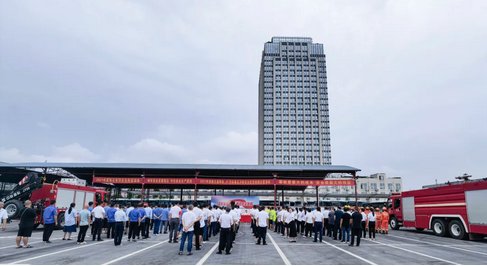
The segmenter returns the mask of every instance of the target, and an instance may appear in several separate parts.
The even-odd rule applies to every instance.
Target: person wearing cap
[[[375,231],[376,233],[380,233],[381,232],[382,220],[382,216],[381,216],[379,208],[376,208],[375,212],[376,220],[376,226]]]
[[[388,234],[389,213],[387,212],[387,208],[385,207],[383,207],[383,210],[381,214],[382,226],[381,224],[382,234]]]
[[[226,207],[225,213],[222,214],[219,219],[220,228],[220,232],[219,249],[217,253],[218,254],[222,254],[222,252],[225,248],[226,254],[226,255],[230,255],[231,243],[231,226],[232,228],[234,222],[233,218],[230,214],[231,209],[230,207]]]

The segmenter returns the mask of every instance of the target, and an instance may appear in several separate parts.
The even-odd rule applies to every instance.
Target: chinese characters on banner
[[[354,180],[315,180],[293,179],[276,179],[278,180],[271,179],[218,179],[174,178],[123,178],[101,177],[94,177],[93,182],[96,183],[130,184],[171,184],[192,185],[190,184],[206,185],[251,186],[277,185],[280,186],[354,186]]]

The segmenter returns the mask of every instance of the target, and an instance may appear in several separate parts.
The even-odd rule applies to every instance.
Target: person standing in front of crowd
[[[187,238],[188,241],[187,249],[188,253],[188,256],[192,255],[192,242],[194,229],[194,225],[197,221],[196,216],[193,212],[194,206],[193,208],[193,204],[188,206],[188,211],[183,214],[182,215],[183,232],[182,233],[181,242],[179,250],[179,255],[183,255],[184,245]]]
[[[28,240],[30,236],[31,237],[36,217],[36,212],[32,209],[32,205],[31,201],[28,200],[24,203],[25,207],[20,217],[20,220],[18,233],[16,239],[16,244],[17,248],[32,248],[32,246],[28,244]],[[20,243],[22,239],[23,245],[22,247]]]
[[[341,242],[344,242],[349,243],[350,239],[350,225],[351,215],[350,215],[348,207],[345,207],[344,209],[344,213],[341,218],[340,225],[342,232],[342,238]],[[346,235],[346,242],[345,240],[345,233]]]
[[[334,214],[335,214],[335,221],[333,235],[334,240],[335,240],[342,239],[342,234],[340,226],[342,215],[344,214],[339,205],[337,208],[337,209]],[[337,235],[338,235],[338,239],[337,239]]]
[[[127,212],[128,213],[129,227],[128,240],[129,242],[132,237],[132,242],[136,242],[135,236],[136,237],[139,233],[138,234],[139,229],[140,219],[142,217],[140,213],[137,209],[133,209]]]
[[[45,208],[43,213],[44,223],[43,241],[46,243],[51,243],[53,242],[49,241],[53,231],[58,224],[57,221],[57,208],[55,207],[56,201],[51,199],[50,204],[47,208]]]
[[[375,228],[377,216],[372,210],[368,215],[367,218],[367,225],[369,232],[369,239],[374,240],[375,240],[376,229]]]
[[[352,222],[351,220],[352,226],[351,224],[352,230],[352,238],[350,243],[350,247],[351,246],[355,245],[354,244],[355,235],[357,238],[357,242],[356,246],[359,246],[362,233],[361,234],[362,226],[362,222],[363,216],[361,212],[360,214],[358,207],[355,207],[355,211],[352,215]]]
[[[161,219],[163,210],[158,204],[154,207],[156,207],[153,211],[153,224],[154,222],[153,232],[154,236],[156,236],[160,234],[160,229]]]
[[[64,234],[62,240],[67,240],[71,240],[71,234],[76,231],[77,226],[76,226],[78,218],[78,214],[76,210],[75,209],[75,203],[71,203],[69,208],[65,213],[65,225],[63,229]],[[68,238],[66,239],[66,234],[68,234]]]
[[[94,233],[91,241],[95,241],[95,239],[98,241],[103,241],[103,239],[101,239],[101,234],[103,226],[104,219],[106,215],[105,210],[101,205],[102,204],[97,204],[97,206],[93,209],[92,213],[95,219],[94,222]]]
[[[259,245],[261,244],[261,239],[263,245],[267,245],[266,240],[267,228],[269,221],[269,215],[264,209],[264,207],[260,206],[259,208],[259,212],[257,215],[257,223],[259,236],[256,244]]]
[[[114,239],[114,244],[115,246],[124,245],[121,243],[122,239],[124,230],[124,225],[128,220],[127,214],[125,212],[123,206],[119,208],[118,204],[114,206],[116,210],[115,214],[114,215],[115,224]]]
[[[0,219],[1,231],[5,231],[6,230],[6,226],[8,217],[7,211],[4,208],[4,202],[0,202]]]
[[[79,221],[80,231],[78,235],[77,241],[77,245],[86,244],[85,239],[87,230],[91,224],[91,212],[88,210],[89,206],[85,205],[83,209],[79,212],[78,217],[79,215]]]
[[[324,220],[322,233],[324,237],[325,236],[326,236],[328,232],[327,232],[329,224],[329,211],[330,213],[329,207],[324,207],[323,216]]]
[[[170,226],[169,243],[178,243],[177,240],[177,231],[179,227],[180,220],[180,216],[181,208],[177,205],[179,204],[175,203],[170,210],[169,214]]]
[[[153,209],[149,206],[148,206],[144,208],[146,216],[145,221],[145,225],[144,232],[145,238],[150,238],[149,234],[150,228],[152,221],[153,213]]]
[[[114,203],[113,204],[112,202],[110,207],[105,209],[107,213],[106,212],[107,220],[107,225],[108,223],[107,230],[107,238],[114,238],[115,226],[115,213],[117,210]]]
[[[327,236],[332,237],[333,237],[333,232],[335,217],[334,219],[335,213],[335,208],[332,206],[328,215],[329,222]]]
[[[324,220],[323,214],[321,212],[321,208],[317,206],[316,211],[313,216],[314,237],[314,241],[312,242],[318,242],[318,237],[319,235],[319,240],[320,244],[322,242],[323,232],[323,228],[322,228]]]
[[[230,255],[231,243],[231,228],[233,225],[233,219],[231,215],[230,214],[231,209],[230,207],[226,207],[226,212],[221,215],[219,219],[220,227],[221,228],[219,244],[219,250],[216,254],[222,254],[222,252],[225,248],[227,256],[228,255]]]

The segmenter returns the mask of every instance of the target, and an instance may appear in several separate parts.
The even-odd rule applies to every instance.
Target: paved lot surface
[[[115,247],[110,239],[102,242],[92,242],[88,232],[88,245],[76,245],[76,241],[62,241],[62,231],[55,231],[51,238],[52,244],[46,244],[42,242],[42,226],[33,233],[30,243],[34,248],[30,249],[15,249],[16,223],[11,223],[6,232],[0,232],[0,264],[33,264],[38,265],[49,264],[62,265],[77,264],[90,265],[105,264],[124,265],[133,264],[137,265],[146,264],[199,265],[231,265],[248,264],[293,265],[312,264],[316,265],[331,264],[466,264],[487,264],[487,238],[483,241],[462,241],[449,238],[436,237],[430,232],[419,233],[412,229],[404,229],[397,231],[393,231],[388,235],[377,235],[377,241],[363,240],[360,247],[350,247],[346,244],[324,237],[324,243],[313,243],[312,239],[299,237],[297,243],[290,243],[281,236],[273,232],[268,232],[268,245],[259,247],[255,244],[248,225],[242,225],[231,255],[220,255],[216,254],[217,239],[212,239],[203,245],[201,252],[193,250],[194,256],[177,256],[179,245],[167,243],[168,235],[156,236],[135,243],[127,242],[124,235],[123,246]]]

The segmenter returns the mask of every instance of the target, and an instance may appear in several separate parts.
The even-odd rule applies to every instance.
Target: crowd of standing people
[[[360,238],[367,238],[367,231],[369,234],[369,239],[373,241],[376,233],[388,234],[388,228],[389,214],[384,206],[381,213],[379,208],[374,209],[369,207],[363,208],[346,206],[342,208],[341,206],[309,208],[273,207],[267,208],[254,206],[251,212],[252,225],[251,226],[257,245],[263,244],[266,245],[266,239],[267,229],[272,230],[276,233],[280,234],[291,243],[296,243],[299,235],[305,238],[310,237],[314,239],[313,242],[323,242],[323,235],[342,242],[349,243],[349,246],[353,246],[356,238],[356,246],[360,246]],[[267,224],[263,222],[265,219],[269,220]]]

